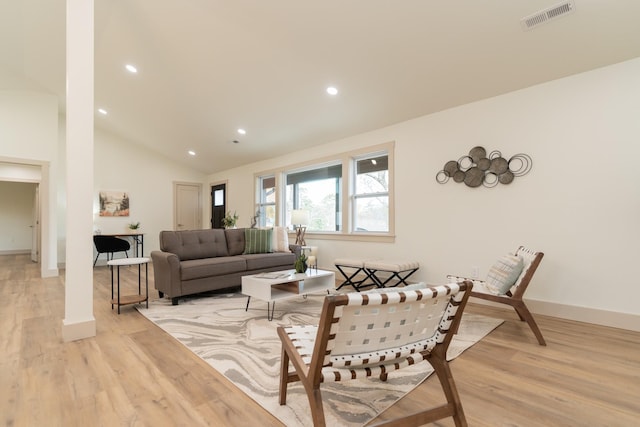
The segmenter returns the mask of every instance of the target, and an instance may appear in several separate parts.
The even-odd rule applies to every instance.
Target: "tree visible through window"
[[[341,193],[342,165],[338,164],[300,171],[286,173],[286,223],[290,223],[290,214],[293,209],[300,209],[308,211],[310,216],[310,224],[306,224],[308,231],[341,231],[340,217],[341,213]]]
[[[384,155],[355,159],[355,189],[353,197],[353,231],[385,232],[389,231],[389,180],[388,157],[385,153]]]

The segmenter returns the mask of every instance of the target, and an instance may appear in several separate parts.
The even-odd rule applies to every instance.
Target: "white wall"
[[[56,236],[57,210],[56,212],[57,187],[55,183],[58,171],[57,149],[58,145],[58,99],[53,95],[27,90],[0,90],[0,162],[10,162],[29,165],[28,168],[37,167],[40,173],[41,233],[41,273],[45,277],[58,275],[57,265]],[[13,80],[4,80],[5,75],[0,75],[0,88],[6,87]],[[17,176],[16,181],[22,181],[23,177]],[[14,180],[10,176],[2,179]]]
[[[141,232],[145,234],[144,247],[145,256],[149,256],[150,252],[159,249],[159,231],[173,229],[173,181],[204,183],[204,175],[150,151],[141,146],[100,130],[96,130],[94,136],[94,228],[105,234],[126,232],[129,222],[141,222]],[[131,201],[129,217],[99,217],[98,192],[102,190],[128,191]],[[59,253],[62,261],[64,262],[66,232],[63,220],[59,225],[60,238]],[[65,215],[65,207],[63,203],[59,206],[61,218]],[[64,142],[64,120],[60,124],[62,131],[61,138]],[[98,262],[98,266],[107,262],[103,255]],[[60,200],[65,201],[64,189],[62,185]],[[116,253],[116,258],[124,255]]]
[[[58,264],[64,266],[66,229],[65,152],[65,117],[58,115],[57,98],[52,95],[30,91],[0,91],[0,181],[41,182],[40,193],[42,208],[42,266],[44,276],[57,275]],[[173,228],[173,181],[203,183],[205,178],[202,174],[149,151],[138,145],[97,129],[94,136],[95,174],[94,178],[96,210],[99,190],[123,189],[129,191],[132,202],[130,218],[98,218],[94,224],[105,232],[124,232],[128,222],[140,221],[145,235],[145,255],[159,248],[158,235],[159,231]]]
[[[35,192],[37,184],[32,183],[0,181],[0,253],[29,253],[32,247],[33,217],[35,206],[34,202]]]
[[[417,259],[422,265],[415,278],[432,283],[442,283],[447,273],[470,275],[473,266],[478,266],[482,278],[496,258],[522,244],[545,253],[545,257],[527,293],[531,309],[536,312],[640,330],[639,308],[640,290],[632,267],[640,256],[637,242],[640,238],[640,143],[640,58],[437,113],[286,156],[219,173],[209,177],[209,182],[228,180],[229,206],[247,220],[253,211],[253,173],[352,149],[396,140],[396,243],[371,243],[317,240],[307,233],[307,243],[320,246],[320,267],[333,268],[332,259],[347,256],[389,256]],[[457,159],[479,144],[489,151],[499,150],[506,159],[520,152],[530,155],[534,166],[529,174],[515,179],[511,185],[500,185],[494,188],[471,188],[452,182],[437,184],[435,176],[448,160]]]

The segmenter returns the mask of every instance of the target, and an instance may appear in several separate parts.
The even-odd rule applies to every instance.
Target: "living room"
[[[212,183],[228,182],[228,206],[240,214],[239,226],[249,226],[254,210],[254,173],[395,140],[395,243],[366,243],[344,240],[315,240],[311,231],[306,239],[319,247],[321,267],[330,268],[334,259],[353,253],[371,256],[393,252],[400,257],[417,259],[423,267],[415,279],[438,283],[449,273],[470,274],[472,266],[480,266],[482,276],[498,257],[524,243],[547,253],[545,264],[527,295],[534,312],[640,331],[635,300],[640,292],[634,284],[623,281],[618,285],[625,298],[593,292],[609,281],[613,270],[628,278],[635,256],[635,237],[640,234],[635,218],[638,208],[634,162],[638,129],[634,116],[636,77],[640,61],[636,59],[452,109],[360,135],[207,176],[105,132],[95,131],[95,189],[126,189],[131,193],[131,219],[113,218],[96,220],[96,226],[107,232],[121,232],[131,220],[140,221],[146,236],[146,253],[158,249],[157,233],[173,227],[173,181],[200,182],[205,188]],[[48,266],[52,271],[65,262],[64,185],[59,176],[64,169],[63,143],[64,126],[49,95],[3,91],[0,97],[4,112],[11,108],[15,134],[27,141],[42,141],[42,144],[4,145],[5,159],[44,159],[36,153],[50,153],[57,185],[49,187],[56,205],[49,208],[51,230],[43,229],[43,251],[50,244],[53,265]],[[437,184],[435,177],[446,161],[464,155],[476,144],[501,151],[506,157],[525,152],[533,158],[533,170],[510,185],[474,189],[452,182]],[[204,193],[204,219],[211,206]],[[595,180],[592,168],[602,171]],[[41,97],[50,108],[42,108]]]
[[[313,147],[266,159],[209,174],[153,152],[130,139],[99,129],[95,129],[93,186],[96,197],[99,190],[126,189],[131,195],[131,217],[96,219],[95,226],[106,232],[124,230],[128,222],[139,221],[146,236],[145,253],[158,249],[158,232],[173,229],[173,182],[202,183],[203,227],[207,227],[211,206],[208,190],[213,183],[227,183],[229,209],[239,212],[239,226],[248,226],[255,211],[255,177],[265,171],[278,170],[393,141],[394,173],[394,234],[390,243],[348,238],[322,239],[309,230],[306,243],[318,246],[320,268],[332,269],[334,259],[357,253],[363,257],[391,254],[420,261],[421,267],[414,279],[441,284],[448,273],[469,274],[477,267],[481,278],[497,258],[523,244],[545,252],[545,259],[526,295],[533,313],[640,332],[640,318],[636,302],[640,296],[631,267],[638,256],[636,241],[640,235],[640,196],[638,186],[640,171],[634,160],[639,157],[640,61],[638,57],[502,94],[334,140]],[[26,77],[0,68],[0,141],[1,180],[17,182],[15,165],[38,165],[42,174],[26,181],[39,183],[42,203],[42,277],[56,277],[66,264],[66,218],[74,215],[65,208],[65,118],[54,95],[42,91]],[[478,144],[489,151],[499,150],[506,158],[524,152],[532,158],[532,170],[509,185],[473,188],[451,181],[440,185],[435,177],[447,161],[461,157]],[[12,189],[2,199],[10,199]]]

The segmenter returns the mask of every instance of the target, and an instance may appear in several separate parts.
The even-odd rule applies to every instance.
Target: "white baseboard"
[[[28,249],[24,249],[22,250],[0,250],[0,255],[17,255],[30,254],[32,250]]]
[[[598,325],[623,329],[633,331],[640,332],[640,315],[631,314],[584,307],[575,306],[544,301],[525,299],[526,304],[532,314],[544,315],[562,319],[576,321]],[[489,301],[473,298],[468,301],[475,303],[512,310],[509,306]]]
[[[545,301],[533,300],[525,299],[527,306],[532,313],[551,316],[565,319],[589,323],[640,332],[640,315],[628,313],[617,312],[593,308],[569,305]]]
[[[45,269],[41,271],[41,277],[45,278],[50,277],[55,277],[59,276],[59,270],[57,269]]]
[[[89,320],[79,322],[75,322],[71,323],[63,319],[62,332],[63,341],[68,342],[96,336],[96,322],[94,317]]]

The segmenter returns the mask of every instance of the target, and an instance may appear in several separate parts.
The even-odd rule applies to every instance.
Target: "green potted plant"
[[[305,273],[308,267],[307,262],[308,258],[304,252],[303,250],[300,255],[296,260],[294,266],[296,273]]]
[[[235,228],[239,217],[236,212],[235,210],[232,216],[231,212],[227,212],[226,216],[222,219],[222,225],[226,228]]]
[[[133,232],[139,230],[140,226],[140,222],[133,222],[128,224],[128,229]]]

